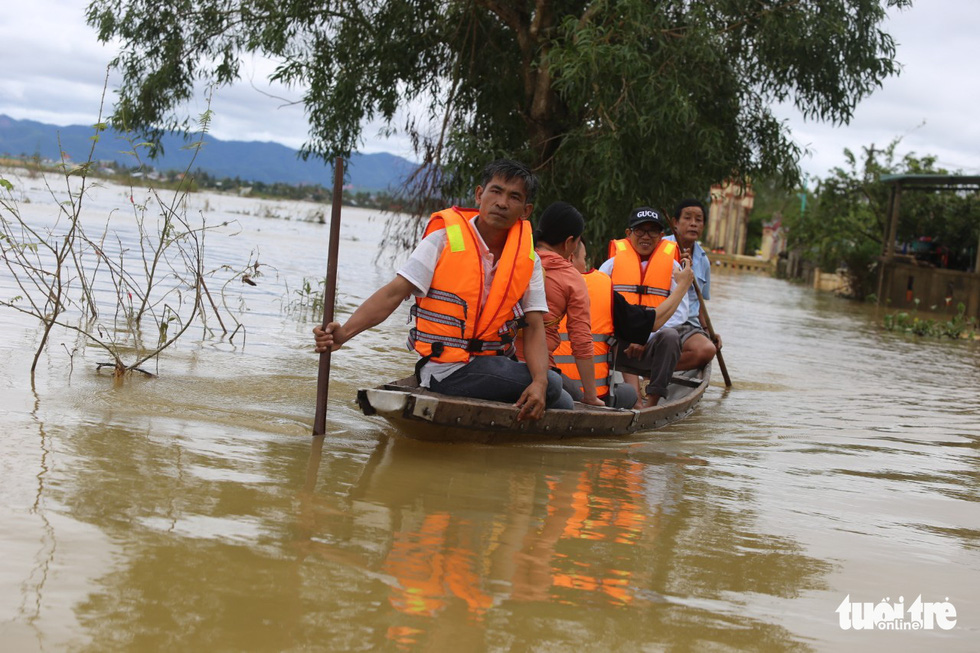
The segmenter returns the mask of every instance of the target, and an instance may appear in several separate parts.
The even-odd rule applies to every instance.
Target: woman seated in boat
[[[597,269],[589,269],[586,243],[583,237],[570,260],[577,271],[583,275],[590,297],[591,326],[596,376],[597,395],[607,406],[619,408],[637,408],[637,390],[629,383],[614,384],[613,374],[617,360],[618,343],[636,343],[641,345],[672,316],[680,299],[677,294],[654,309],[631,304],[619,293],[614,291],[611,278]],[[563,332],[563,324],[558,328],[563,342],[555,353],[555,359],[563,375],[566,390],[577,400],[581,391],[576,368],[568,364],[568,338]],[[685,274],[682,270],[677,282],[683,287]]]
[[[535,249],[543,269],[548,310],[544,317],[545,335],[551,369],[557,369],[553,353],[561,341],[557,327],[565,319],[571,352],[583,390],[577,395],[577,400],[588,405],[601,406],[606,404],[597,396],[590,312],[590,297],[583,277],[572,265],[569,258],[578,247],[585,225],[584,218],[576,208],[565,202],[555,202],[548,206],[541,215],[534,235]],[[523,361],[523,338],[517,338],[517,356]]]

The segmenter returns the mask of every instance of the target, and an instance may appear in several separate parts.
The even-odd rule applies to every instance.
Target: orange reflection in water
[[[596,540],[611,540],[618,543],[631,544],[640,536],[647,516],[642,511],[642,465],[633,461],[607,460],[599,465],[597,481],[593,481],[594,465],[589,465],[579,476],[576,492],[572,496],[574,515],[567,523],[563,536],[569,538],[578,538]],[[559,499],[553,495],[549,500],[549,506]]]
[[[462,601],[472,621],[479,624],[496,600],[533,601],[580,605],[598,597],[617,606],[633,603],[632,572],[611,568],[607,558],[593,550],[594,543],[603,542],[632,546],[638,543],[649,521],[643,490],[643,465],[629,460],[608,460],[586,464],[583,470],[548,479],[546,486],[547,495],[544,516],[535,516],[535,486],[526,476],[516,475],[509,480],[509,510],[487,525],[459,518],[448,512],[430,512],[415,526],[398,531],[381,569],[394,579],[389,592],[389,604],[405,615],[432,618],[446,610],[456,600]],[[402,646],[416,642],[421,634],[417,628],[390,628],[388,639]],[[488,589],[488,581],[497,581],[496,587],[510,587],[508,592],[496,596]],[[586,593],[591,596],[575,598],[576,593]]]
[[[615,606],[632,605],[643,580],[615,565],[616,558],[635,555],[621,547],[648,546],[661,530],[665,505],[680,488],[662,473],[646,476],[651,471],[646,465],[626,458],[583,461],[580,467],[541,478],[536,472],[518,471],[500,478],[484,490],[501,493],[492,513],[460,513],[443,509],[426,509],[430,486],[445,487],[446,478],[414,474],[413,490],[394,499],[364,505],[386,505],[391,518],[390,543],[382,558],[373,560],[344,546],[329,543],[329,538],[313,537],[327,517],[332,525],[337,513],[316,507],[309,479],[300,498],[302,530],[310,534],[297,544],[302,556],[312,554],[350,566],[378,570],[387,587],[387,604],[412,622],[390,624],[385,633],[386,639],[399,649],[409,649],[421,644],[458,647],[468,641],[480,645],[488,611],[505,601],[536,602],[578,606],[602,602]],[[377,465],[362,492],[383,494],[399,484],[386,482],[385,474],[397,466]],[[486,519],[473,518],[471,514],[484,514]]]
[[[397,579],[397,586],[393,587],[389,598],[391,605],[403,613],[419,616],[434,616],[446,606],[446,600],[451,597],[462,599],[471,613],[480,616],[493,604],[493,598],[480,589],[481,580],[474,568],[475,553],[468,542],[468,521],[459,521],[453,530],[460,536],[456,546],[448,546],[447,535],[452,519],[448,512],[427,514],[417,531],[397,533],[392,548],[383,565],[383,571]]]
[[[643,465],[629,460],[605,460],[598,465],[590,464],[577,476],[574,492],[564,493],[559,484],[549,483],[549,518],[562,512],[560,506],[568,502],[572,515],[565,521],[560,540],[573,540],[610,541],[618,544],[635,545],[639,540],[648,517],[643,511]],[[548,561],[551,568],[551,587],[601,593],[616,604],[632,603],[633,596],[630,590],[631,573],[578,559],[574,560],[565,555],[554,555]]]

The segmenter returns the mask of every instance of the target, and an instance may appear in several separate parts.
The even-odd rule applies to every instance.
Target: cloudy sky
[[[801,164],[810,176],[822,177],[834,166],[842,165],[844,147],[856,152],[868,145],[884,146],[900,135],[903,139],[898,151],[935,155],[942,167],[980,175],[980,78],[975,64],[980,45],[980,0],[917,0],[913,8],[893,13],[885,28],[898,42],[898,59],[904,70],[859,106],[851,123],[842,127],[806,122],[790,108],[780,108],[797,142],[812,152]],[[101,45],[84,19],[85,0],[27,0],[5,6],[0,26],[0,114],[60,125],[96,123],[108,64],[115,52],[114,47]],[[268,62],[249,58],[243,67],[244,79],[236,87],[220,89],[212,105],[215,114],[211,134],[223,140],[276,141],[297,149],[304,141],[307,127],[301,107],[291,103],[299,94],[284,88],[271,88],[265,79],[272,68]],[[374,129],[366,130],[363,152],[387,151],[411,158],[411,153],[403,139],[379,140]],[[112,89],[116,76],[110,73],[106,109],[113,101]],[[195,114],[203,109],[203,103],[190,109]]]

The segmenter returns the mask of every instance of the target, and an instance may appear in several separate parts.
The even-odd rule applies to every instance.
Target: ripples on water
[[[188,200],[191,211],[205,210],[211,224],[234,218],[236,236],[209,238],[209,265],[241,266],[255,256],[267,270],[257,286],[232,289],[247,307],[245,342],[187,339],[161,358],[158,378],[116,382],[92,372],[99,353],[84,348],[68,359],[78,341],[59,333],[32,387],[27,371],[38,336],[32,323],[0,311],[0,360],[5,438],[0,467],[0,640],[8,650],[630,650],[674,649],[971,650],[977,639],[980,532],[977,397],[980,351],[975,343],[917,339],[883,332],[874,310],[765,277],[716,272],[709,307],[736,387],[712,386],[694,415],[665,430],[629,439],[502,447],[424,444],[401,439],[385,424],[360,416],[351,400],[356,389],[409,373],[413,359],[404,349],[405,309],[334,356],[327,439],[310,447],[317,358],[311,353],[311,318],[283,308],[305,277],[323,276],[328,228],[309,222],[310,205],[197,195]],[[834,611],[845,597],[870,602],[920,595],[926,601],[950,600],[960,615],[955,630],[912,633],[842,631]],[[392,268],[371,263],[382,224],[363,211],[345,209],[337,310],[342,315],[390,277]],[[127,191],[109,186],[91,200],[93,212],[126,203]],[[34,195],[29,209],[42,220],[42,201]],[[9,279],[0,273],[0,290],[10,292]]]

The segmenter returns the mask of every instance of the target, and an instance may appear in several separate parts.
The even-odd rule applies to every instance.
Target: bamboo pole
[[[344,173],[344,159],[338,156],[335,160],[330,236],[324,297],[323,320],[321,325],[325,328],[334,318],[334,307],[336,295],[337,269],[337,262],[339,247],[342,197]],[[313,430],[313,436],[321,436],[325,434],[325,427],[331,357],[331,351],[321,352],[319,359],[317,390],[317,402]]]
[[[692,279],[692,283],[697,295],[700,305],[702,314],[704,318],[704,325],[711,340],[715,342],[715,335],[701,290],[696,279]],[[716,356],[726,387],[731,387],[732,383],[720,349],[716,350]]]

